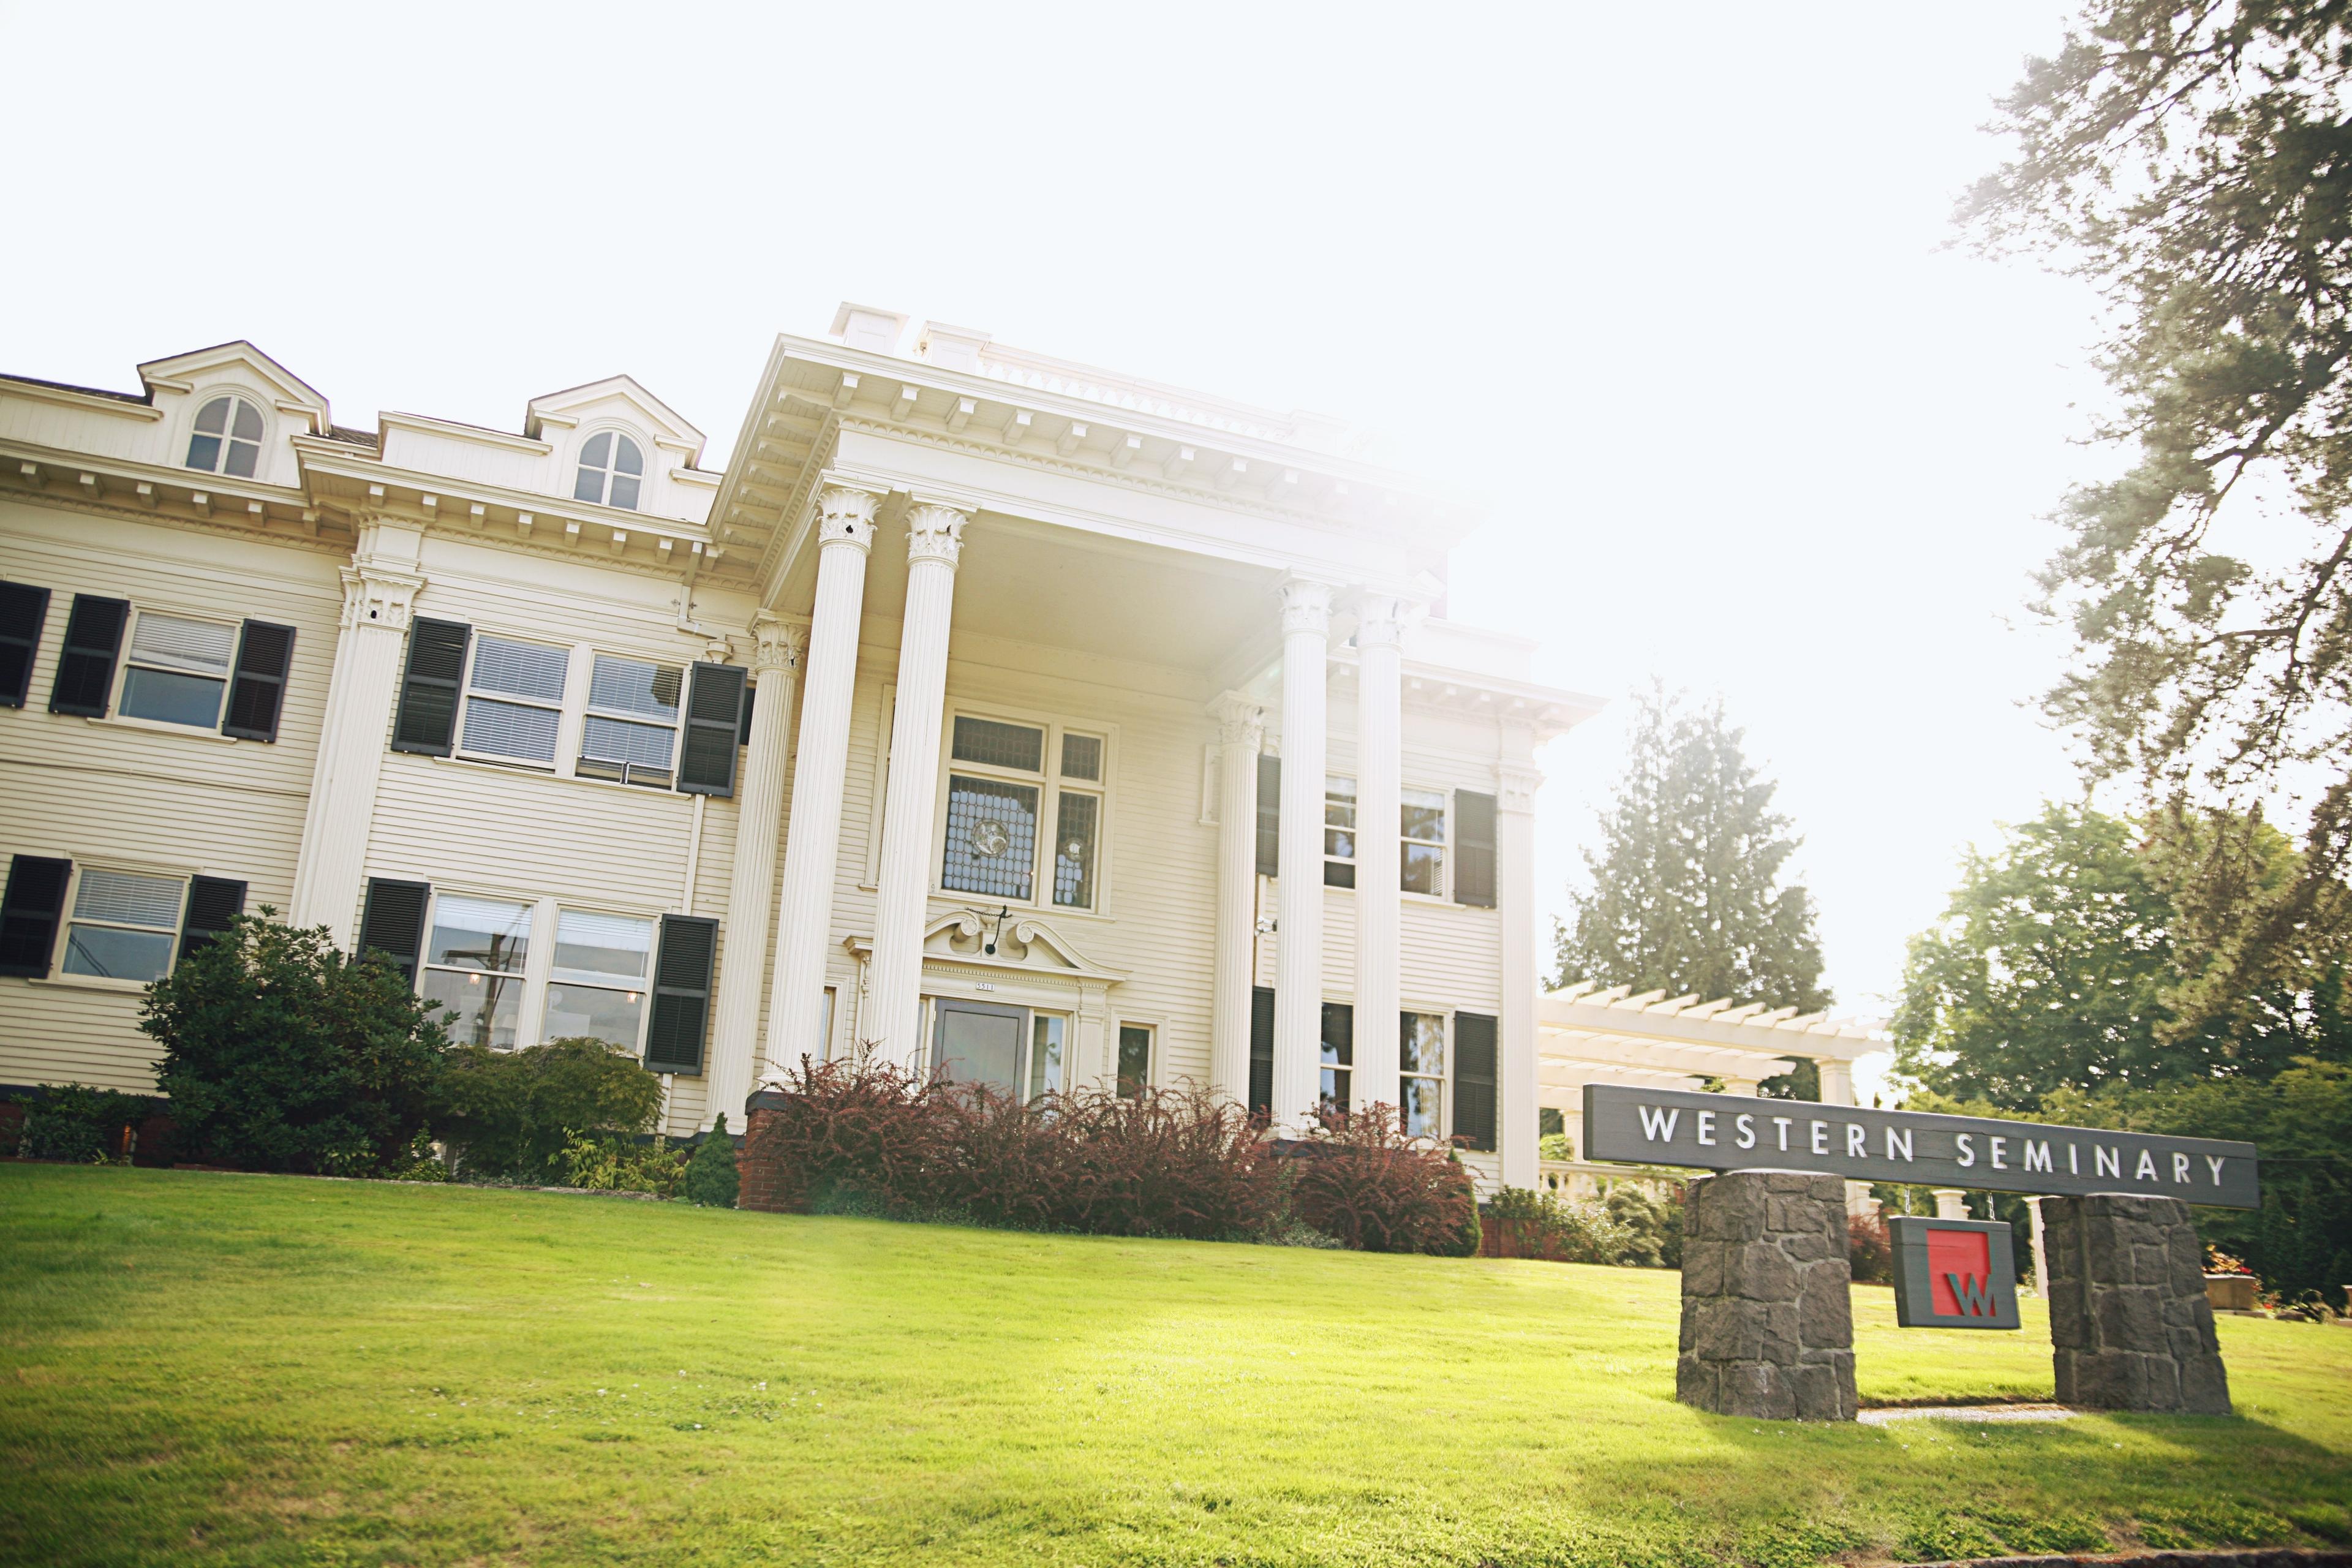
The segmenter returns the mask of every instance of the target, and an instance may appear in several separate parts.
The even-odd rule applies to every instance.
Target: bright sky
[[[1547,753],[1538,877],[1559,907],[1620,754],[1625,692],[1652,676],[1725,697],[1799,825],[1840,1008],[1883,1013],[1898,985],[1905,940],[1941,910],[1960,848],[2075,787],[2061,745],[2020,703],[2047,681],[2062,651],[2021,612],[2057,496],[2107,460],[2084,448],[2094,302],[2076,286],[1948,249],[1950,202],[1999,153],[1978,128],[2026,54],[2055,44],[2066,7],[2005,0],[1955,6],[1074,6],[404,7],[38,5],[0,3],[14,236],[0,250],[0,369],[130,389],[138,361],[247,336],[326,393],[347,425],[392,407],[514,428],[530,395],[626,370],[710,433],[720,460],[775,331],[821,333],[844,297],[983,329],[1015,345],[1272,405],[1320,409],[1387,432],[1399,460],[1488,498],[1493,521],[1455,560],[1455,616],[1543,637],[1540,678],[1621,700]]]

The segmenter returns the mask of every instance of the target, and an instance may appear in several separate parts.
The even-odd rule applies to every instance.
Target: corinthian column
[[[1538,1175],[1539,1107],[1536,1010],[1538,1005],[1537,942],[1533,863],[1533,809],[1542,775],[1530,766],[1506,763],[1500,771],[1496,844],[1497,910],[1501,946],[1499,967],[1501,987],[1497,1098],[1497,1149],[1501,1180],[1505,1184],[1534,1188]]]
[[[928,900],[936,784],[953,591],[966,511],[944,505],[917,504],[908,513],[909,563],[883,831],[871,981],[878,1053],[910,1071],[919,1064],[921,949]]]
[[[819,493],[819,564],[806,658],[791,816],[787,828],[778,943],[767,1030],[767,1058],[777,1068],[789,1068],[803,1056],[822,1060],[824,1044],[821,1035],[824,958],[830,925],[863,589],[880,494],[852,486],[830,483]],[[755,728],[770,709],[764,701],[755,706]]]
[[[399,687],[415,598],[425,580],[416,570],[422,535],[415,530],[371,521],[362,524],[352,563],[341,569],[343,605],[330,688],[289,908],[290,922],[299,927],[325,925],[338,948],[353,946],[374,802]]]
[[[1255,773],[1263,735],[1263,709],[1240,694],[1227,691],[1208,706],[1220,725],[1217,889],[1212,1028],[1211,1081],[1214,1092],[1245,1103],[1249,1087],[1250,1015],[1255,940]]]
[[[1328,637],[1332,592],[1328,584],[1293,577],[1282,587],[1284,647],[1278,913],[1272,1112],[1276,1126],[1299,1129],[1310,1121],[1318,1100],[1323,947],[1323,834],[1326,784]]]
[[[1407,607],[1394,597],[1369,596],[1360,604],[1357,739],[1356,939],[1353,1097],[1356,1107],[1400,1103],[1401,813],[1401,645]]]
[[[737,797],[738,825],[724,928],[725,950],[719,973],[705,1116],[726,1113],[738,1131],[745,1126],[743,1106],[759,1068],[759,1013],[764,979],[794,686],[806,644],[806,629],[762,612],[754,618],[751,667],[758,694]]]

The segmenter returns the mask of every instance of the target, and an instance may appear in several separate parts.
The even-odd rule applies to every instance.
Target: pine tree
[[[721,1113],[715,1120],[714,1125],[687,1165],[683,1184],[683,1196],[695,1205],[734,1208],[739,1195],[739,1174],[733,1141],[728,1136],[726,1117]]]
[[[1630,758],[1601,820],[1602,844],[1584,853],[1591,886],[1572,897],[1573,921],[1556,928],[1559,985],[1588,981],[1607,985],[1818,1011],[1832,999],[1819,984],[1822,963],[1811,895],[1801,885],[1780,885],[1789,858],[1800,845],[1789,818],[1770,807],[1775,788],[1743,755],[1744,731],[1727,725],[1721,700],[1694,710],[1685,698],[1655,686],[1640,698]]]

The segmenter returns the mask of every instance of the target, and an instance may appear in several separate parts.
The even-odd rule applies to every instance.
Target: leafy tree
[[[1811,896],[1801,885],[1780,885],[1787,861],[1800,845],[1786,816],[1771,808],[1776,784],[1761,777],[1743,753],[1744,731],[1728,726],[1720,700],[1696,710],[1655,687],[1639,698],[1631,755],[1601,821],[1602,844],[1584,854],[1592,886],[1574,897],[1572,921],[1557,929],[1558,984],[1584,981],[1814,1011],[1832,1001],[1819,983],[1822,964]]]
[[[661,1083],[632,1057],[616,1051],[601,1040],[585,1037],[562,1038],[509,1052],[470,1045],[452,1049],[434,1114],[435,1128],[461,1152],[465,1165],[479,1173],[541,1181],[560,1171],[566,1146],[578,1135],[631,1135],[649,1130],[661,1104]]]
[[[2086,1092],[2230,1075],[2270,1078],[2303,1054],[2345,1055],[2341,977],[2323,966],[2203,1017],[2183,1037],[2175,1000],[2215,962],[2184,951],[2173,891],[2184,864],[2200,860],[2202,826],[2168,815],[2140,825],[2087,808],[2050,805],[2038,819],[2011,829],[1998,855],[1970,854],[1943,921],[1911,942],[1902,1002],[1893,1020],[1898,1074],[1940,1094],[2028,1113],[2061,1088]],[[2275,832],[2252,838],[2263,848],[2273,881],[2294,880],[2294,850]]]
[[[2112,309],[2103,366],[2120,409],[2099,433],[2131,450],[2124,474],[2070,493],[2059,516],[2068,538],[2044,573],[2042,609],[2074,631],[2073,668],[2044,696],[2048,711],[2084,738],[2095,773],[2137,774],[2150,799],[2217,812],[2194,877],[2177,890],[2180,942],[2202,946],[2219,925],[2236,938],[2212,947],[2162,1033],[2185,1040],[2236,998],[2273,989],[2315,940],[2343,946],[2342,879],[2352,853],[2352,11],[2307,0],[2177,4],[2172,0],[2094,0],[2055,56],[2035,60],[2000,107],[1996,127],[2014,139],[2015,155],[1973,191],[1959,216],[1990,250],[2027,249],[2100,289]],[[2291,880],[2265,880],[2259,805],[2309,784],[2305,851]]]
[[[228,931],[190,952],[147,989],[141,1027],[164,1047],[157,1076],[183,1144],[202,1157],[254,1169],[368,1175],[400,1162],[423,1126],[448,1045],[440,1025],[399,972],[374,953],[354,963],[335,948],[324,928],[297,929],[276,921],[266,906],[259,916],[238,916]]]

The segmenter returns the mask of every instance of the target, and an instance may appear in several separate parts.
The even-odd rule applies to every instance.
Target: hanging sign
[[[2106,1194],[2177,1197],[2196,1205],[2248,1209],[2260,1207],[2256,1146],[2241,1142],[1696,1092],[1585,1085],[1583,1139],[1589,1159],[1717,1170],[1779,1170],[1835,1174],[1851,1180],[2063,1195]]]
[[[1896,1216],[1890,1218],[1898,1326],[2017,1330],[2020,1326],[2012,1232],[2008,1223]]]

